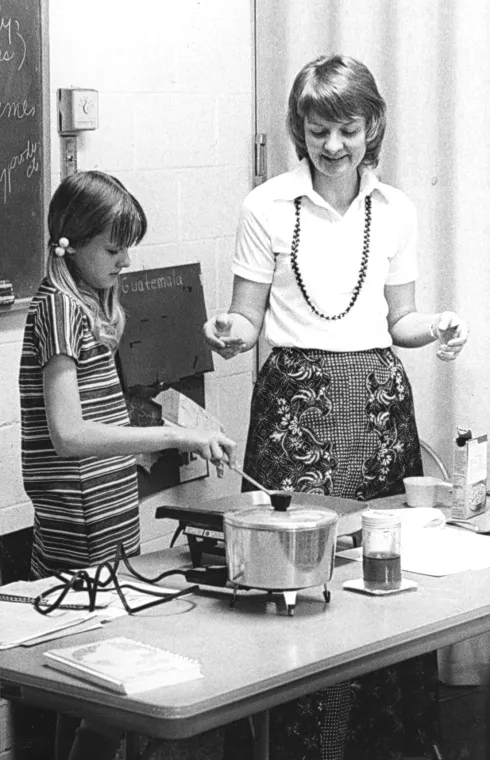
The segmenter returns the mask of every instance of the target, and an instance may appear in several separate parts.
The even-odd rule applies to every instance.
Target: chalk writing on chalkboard
[[[43,128],[43,0],[0,0],[0,269],[0,276],[12,281],[16,298],[25,298],[32,295],[41,279],[44,267],[45,242],[44,237],[44,173]]]

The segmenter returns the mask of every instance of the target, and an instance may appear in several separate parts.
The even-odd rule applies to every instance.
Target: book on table
[[[77,646],[50,650],[44,653],[46,664],[62,672],[127,695],[193,680],[202,676],[201,666],[198,661],[125,637],[115,637]]]

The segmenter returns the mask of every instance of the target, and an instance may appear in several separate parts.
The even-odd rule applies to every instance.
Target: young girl
[[[236,444],[222,433],[170,427],[131,427],[113,356],[124,329],[124,314],[118,298],[118,276],[130,263],[128,248],[141,242],[148,225],[140,204],[117,179],[101,172],[87,170],[66,178],[54,193],[49,210],[49,252],[46,275],[31,303],[25,326],[20,372],[23,477],[25,490],[32,501],[35,515],[31,571],[34,578],[46,576],[61,568],[83,568],[114,559],[117,544],[122,541],[128,556],[139,552],[139,523],[137,478],[134,454],[172,448],[194,453],[217,463],[226,458],[234,465]],[[68,758],[112,758],[117,750],[121,733],[84,722]]]

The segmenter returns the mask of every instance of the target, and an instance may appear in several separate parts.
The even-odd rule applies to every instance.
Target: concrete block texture
[[[56,90],[62,87],[95,88],[99,93],[99,129],[81,134],[78,139],[78,170],[98,169],[114,174],[138,197],[148,215],[149,231],[141,246],[131,251],[132,269],[150,269],[200,261],[208,315],[230,301],[232,280],[229,270],[238,213],[242,200],[251,188],[253,137],[253,3],[249,0],[189,0],[177,4],[169,0],[140,0],[137,15],[130,0],[84,0],[50,0],[49,22],[51,183],[53,191],[60,181],[60,139],[57,131]],[[25,312],[0,317],[0,528],[26,527],[32,513],[22,487],[20,460],[18,370]],[[241,357],[224,368],[218,356],[210,400],[219,411],[227,431],[243,440],[246,434],[246,414],[236,415],[251,391],[250,357]],[[215,498],[220,490],[240,488],[233,477],[225,484],[214,477],[176,490],[175,498]],[[149,512],[143,517],[143,534],[151,544],[153,531],[159,537],[162,526],[156,526]]]

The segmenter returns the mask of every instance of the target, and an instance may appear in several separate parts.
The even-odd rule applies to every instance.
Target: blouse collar
[[[280,199],[285,200],[293,200],[297,197],[306,196],[317,205],[322,205],[330,208],[329,204],[317,193],[313,187],[310,165],[307,158],[303,158],[295,168],[286,175],[286,179]],[[360,188],[358,196],[359,200],[363,200],[365,196],[377,191],[386,198],[387,196],[382,184],[372,170],[364,167],[360,170],[361,174]]]

